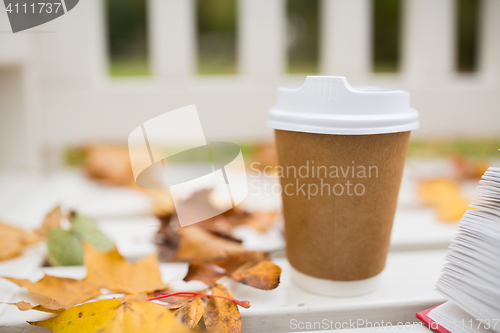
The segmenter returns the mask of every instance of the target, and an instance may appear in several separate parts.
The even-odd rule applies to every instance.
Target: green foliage
[[[318,72],[319,56],[319,0],[287,0],[287,7],[288,25],[287,29],[288,51],[288,73],[306,73],[313,74]]]
[[[146,0],[107,0],[106,5],[108,25],[108,52],[110,60],[110,74],[114,76],[149,75],[147,50],[148,46],[146,16]]]
[[[493,138],[491,139],[478,139],[446,140],[411,140],[410,142],[408,155],[411,157],[448,157],[457,155],[461,155],[471,157],[500,157],[500,138]]]
[[[198,29],[200,33],[206,33],[215,32],[235,35],[236,27],[236,0],[200,0],[198,3]]]
[[[98,229],[96,222],[88,217],[77,214],[73,214],[70,219],[71,225],[70,229],[66,230],[60,227],[52,229],[47,236],[47,257],[50,264],[54,266],[83,265],[83,258],[84,250],[81,242],[85,241],[97,249],[103,251],[108,251],[112,249],[114,245],[110,239]]]
[[[203,75],[224,74],[232,74],[236,73],[236,28],[237,6],[236,0],[198,0],[197,5],[198,39],[199,65],[198,73]]]
[[[83,265],[83,248],[78,238],[70,231],[58,227],[53,229],[48,233],[47,240],[47,258],[49,263],[53,266],[80,265]]]
[[[475,70],[477,65],[477,54],[478,32],[479,0],[459,0],[457,4],[458,6],[458,53],[457,70],[466,72]]]
[[[102,251],[108,251],[112,249],[114,244],[105,234],[100,231],[95,221],[88,217],[81,215],[77,214],[71,218],[72,230],[75,236],[79,239],[85,241],[91,245],[95,248]]]
[[[393,72],[398,71],[400,56],[400,34],[401,0],[373,0],[373,13],[374,17],[373,22],[373,68],[375,72]]]

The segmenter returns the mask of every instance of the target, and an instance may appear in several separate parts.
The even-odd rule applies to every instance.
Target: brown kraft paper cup
[[[290,263],[295,270],[312,277],[335,281],[355,281],[371,278],[380,273],[384,268],[390,244],[390,237],[410,134],[410,131],[382,134],[360,135],[346,135],[320,134],[280,130],[275,130],[276,143],[279,162],[282,172],[280,176],[286,232],[287,254]],[[332,172],[336,169],[330,167],[337,167],[338,179]],[[312,195],[315,189],[314,183],[318,188],[318,194]],[[304,176],[308,168],[308,177],[301,177],[300,170]],[[364,187],[364,194],[359,195]],[[297,173],[295,178],[293,166]],[[343,194],[339,195],[342,186]],[[298,189],[304,184],[302,191]],[[352,172],[354,166],[354,178]]]

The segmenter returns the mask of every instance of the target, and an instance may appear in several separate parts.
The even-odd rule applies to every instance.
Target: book
[[[428,316],[429,312],[430,312],[438,307],[440,307],[440,305],[438,305],[433,307],[416,313],[416,317],[427,325],[427,327],[433,330],[438,333],[452,333],[443,326],[439,326],[439,324],[434,320]]]
[[[490,167],[480,180],[470,206],[472,209],[466,212],[459,223],[457,232],[450,245],[441,274],[436,285],[436,291],[448,299],[448,302],[430,311],[428,316],[454,333],[479,332],[495,332],[500,333],[500,174],[500,168]],[[467,321],[468,325],[457,324]]]
[[[441,333],[451,332],[456,333],[491,333],[491,330],[496,324],[497,328],[500,323],[492,322],[488,323],[475,318],[453,303],[449,301],[430,310],[427,315],[429,319],[435,323],[429,327]]]

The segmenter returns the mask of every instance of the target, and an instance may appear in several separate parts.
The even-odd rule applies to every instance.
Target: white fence
[[[195,0],[148,0],[148,22],[150,53],[153,75],[146,78],[111,79],[107,76],[104,5],[103,0],[82,0],[72,11],[53,21],[23,33],[11,34],[5,10],[0,11],[0,166],[45,166],[51,164],[64,147],[95,141],[124,142],[131,130],[144,121],[164,112],[193,103],[197,105],[207,138],[211,140],[224,139],[233,141],[270,140],[273,132],[265,126],[267,109],[273,104],[277,85],[299,86],[305,76],[285,74],[286,0],[238,0],[238,56],[239,74],[228,76],[196,76],[196,44]],[[415,132],[415,136],[491,136],[500,134],[500,0],[482,0],[480,16],[479,71],[469,74],[454,73],[455,64],[456,30],[455,0],[403,0],[402,71],[398,73],[376,74],[371,72],[371,0],[321,0],[321,73],[328,75],[345,75],[352,84],[389,86],[410,90],[413,106],[421,112],[421,129]]]

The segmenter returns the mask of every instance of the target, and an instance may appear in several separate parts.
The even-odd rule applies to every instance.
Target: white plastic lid
[[[352,88],[343,76],[308,76],[302,86],[298,88],[279,88],[276,105],[269,109],[267,125],[272,128],[282,130],[326,134],[338,134],[357,135],[401,132],[413,130],[419,127],[418,112],[410,107],[410,97],[407,91],[369,87]]]

